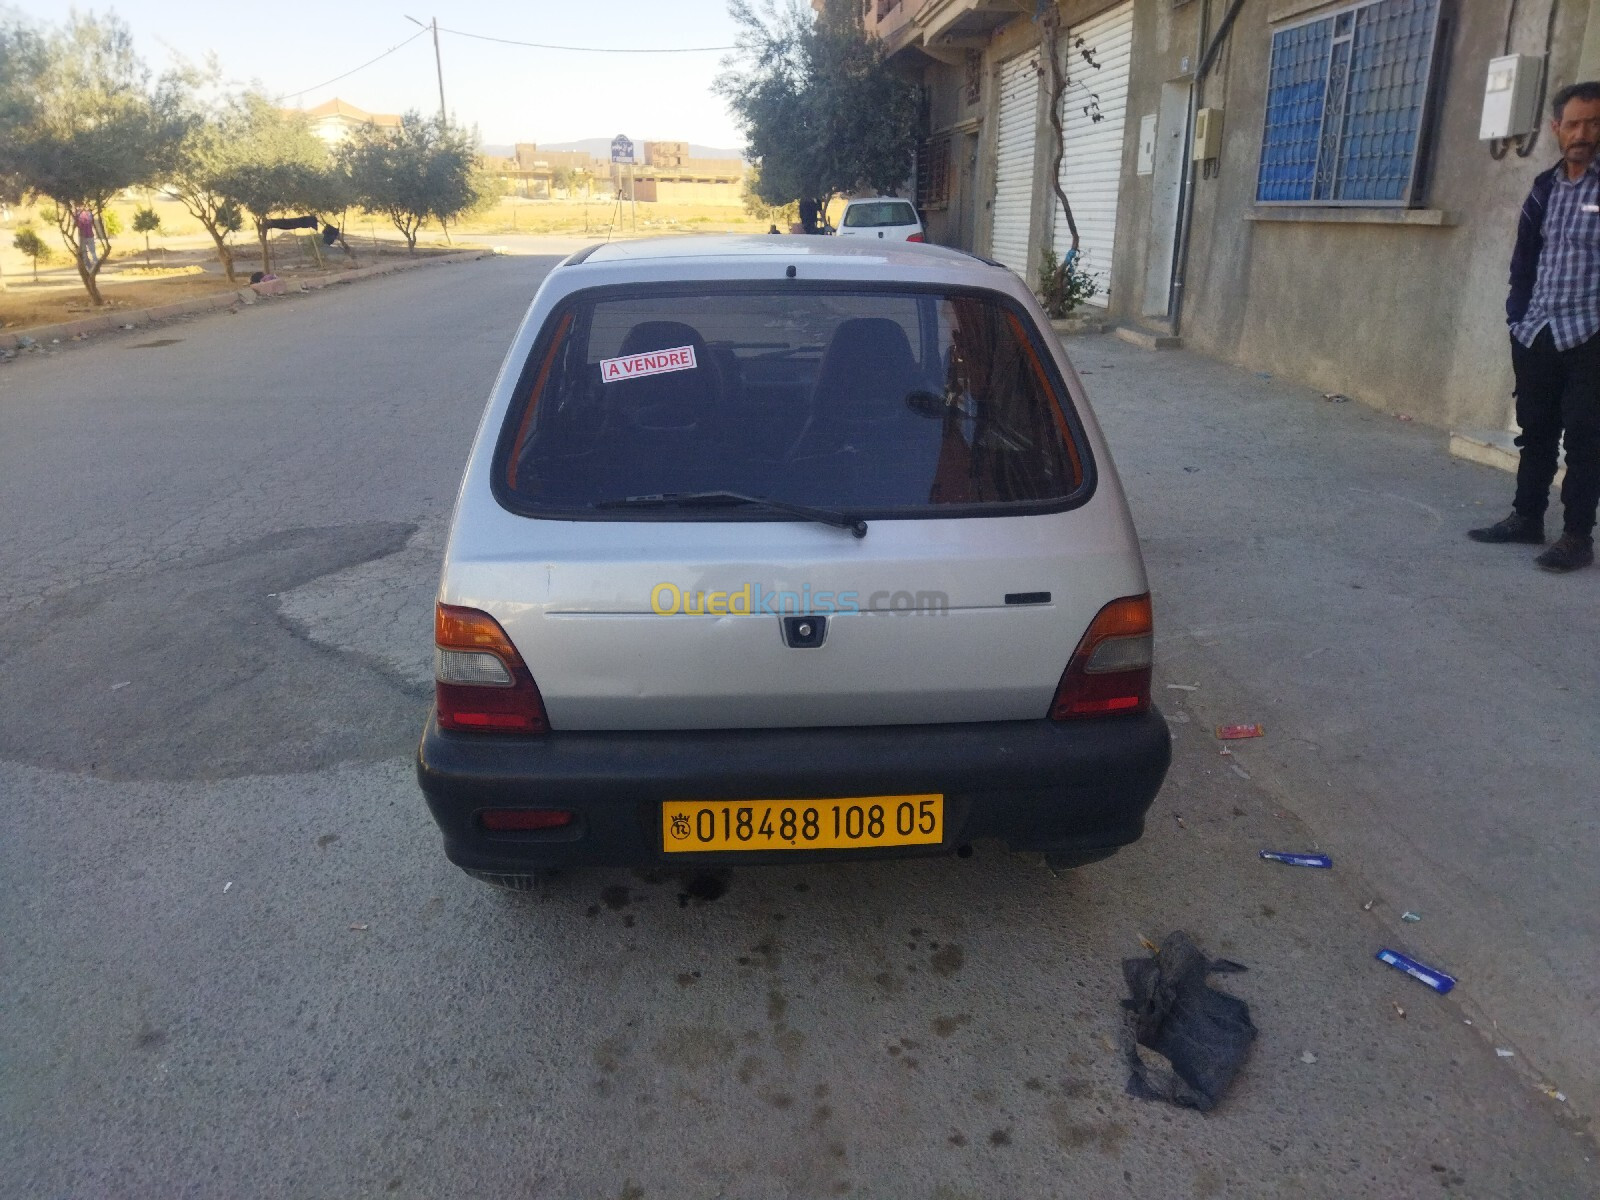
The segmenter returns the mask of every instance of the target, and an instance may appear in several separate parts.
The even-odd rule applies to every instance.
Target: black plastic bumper
[[[1090,858],[1136,840],[1170,763],[1170,740],[1164,719],[1155,710],[1147,714],[1070,722],[1039,721],[841,728],[552,733],[533,738],[445,733],[430,717],[419,748],[418,777],[452,862],[469,869],[512,873],[547,867],[782,862],[938,855],[985,837],[1001,839],[1013,849]],[[666,855],[662,850],[660,804],[668,799],[799,799],[939,793],[945,794],[944,840],[940,845],[891,848]],[[490,833],[479,822],[481,809],[535,807],[572,810],[577,819],[565,828],[535,833]]]

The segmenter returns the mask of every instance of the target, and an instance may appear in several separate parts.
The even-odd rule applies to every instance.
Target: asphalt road
[[[495,894],[446,864],[408,760],[426,704],[431,596],[444,519],[499,356],[549,259],[508,258],[440,268],[104,340],[0,366],[0,953],[0,1196],[774,1197],[1363,1196],[1581,1197],[1600,1193],[1584,1110],[1541,1093],[1576,1041],[1540,1043],[1540,1078],[1487,1021],[1517,1028],[1516,982],[1476,993],[1471,966],[1512,952],[1576,1014],[1594,1000],[1592,956],[1557,978],[1521,898],[1451,961],[1464,985],[1444,999],[1371,960],[1380,944],[1443,951],[1472,941],[1470,921],[1411,898],[1448,861],[1452,880],[1474,875],[1504,819],[1414,796],[1419,839],[1447,825],[1453,838],[1409,872],[1383,847],[1385,770],[1427,771],[1339,704],[1317,709],[1289,642],[1340,700],[1371,687],[1428,691],[1437,723],[1480,720],[1467,692],[1484,667],[1461,646],[1457,669],[1419,667],[1409,624],[1370,662],[1343,653],[1371,637],[1292,607],[1329,592],[1322,570],[1296,576],[1292,553],[1352,503],[1391,534],[1408,505],[1365,498],[1279,511],[1306,478],[1272,456],[1294,435],[1247,376],[1182,356],[1158,360],[1107,342],[1078,343],[1147,540],[1162,627],[1159,690],[1176,731],[1176,763],[1145,840],[1112,860],[1061,877],[988,846],[966,860],[735,871],[715,876],[574,873],[532,898]],[[1261,1037],[1223,1107],[1208,1116],[1127,1098],[1118,1050],[1120,961],[1178,927],[1251,970],[1219,982],[1249,1003]],[[1371,474],[1429,452],[1364,414],[1339,412],[1320,439]],[[1368,598],[1337,597],[1352,626],[1418,608],[1403,587],[1404,545],[1368,563]],[[1266,721],[1264,745],[1222,759],[1208,727],[1226,719]],[[1333,872],[1263,864],[1256,850],[1323,846],[1339,856]],[[1568,869],[1557,832],[1514,846],[1517,865]],[[1593,871],[1543,889],[1560,920],[1573,922]],[[1499,499],[1503,476],[1461,475],[1462,504]],[[1578,668],[1554,657],[1532,664],[1557,688]],[[1423,923],[1400,927],[1399,905],[1421,906]]]

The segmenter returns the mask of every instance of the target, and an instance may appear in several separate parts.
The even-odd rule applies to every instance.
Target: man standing
[[[1512,263],[1507,310],[1514,374],[1520,454],[1513,514],[1492,526],[1468,531],[1479,542],[1544,544],[1544,517],[1564,433],[1567,475],[1561,492],[1565,532],[1534,562],[1554,573],[1570,571],[1593,564],[1593,532],[1600,495],[1600,157],[1600,82],[1583,82],[1561,89],[1553,99],[1553,128],[1563,159],[1536,179],[1521,212]]]
[[[820,206],[814,198],[804,197],[799,200],[799,214],[804,233],[810,235],[820,233],[819,226]]]

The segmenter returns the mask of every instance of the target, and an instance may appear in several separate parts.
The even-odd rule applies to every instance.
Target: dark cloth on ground
[[[1130,996],[1121,1003],[1126,1012],[1123,1050],[1131,1072],[1126,1091],[1137,1098],[1165,1101],[1206,1112],[1214,1108],[1240,1068],[1256,1033],[1244,1001],[1211,988],[1206,981],[1208,974],[1241,972],[1247,968],[1228,960],[1208,960],[1184,931],[1169,933],[1154,957],[1123,960],[1123,972]],[[1144,1046],[1164,1056],[1173,1065],[1171,1073],[1146,1063],[1137,1047]]]

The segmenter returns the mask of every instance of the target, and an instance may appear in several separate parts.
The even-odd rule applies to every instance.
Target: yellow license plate
[[[941,843],[943,835],[943,794],[927,794],[807,800],[752,800],[666,801],[662,813],[663,846],[666,853],[890,847]]]

